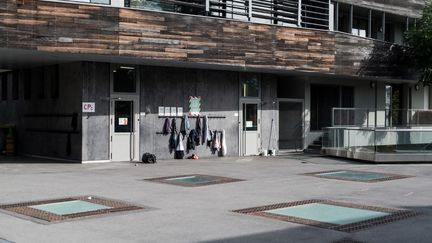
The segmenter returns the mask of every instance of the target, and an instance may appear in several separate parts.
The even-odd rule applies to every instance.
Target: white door
[[[260,139],[260,103],[253,101],[249,101],[247,102],[242,102],[241,105],[241,155],[245,156],[252,155],[259,155]]]
[[[111,161],[135,161],[139,160],[139,135],[138,131],[139,127],[139,99],[131,97],[119,97],[111,99]]]

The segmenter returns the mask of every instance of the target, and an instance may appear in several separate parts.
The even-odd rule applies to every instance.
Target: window
[[[244,79],[241,84],[241,96],[244,97],[250,97],[259,98],[260,92],[259,94],[260,88],[260,80],[258,79],[258,75],[254,74],[253,75],[247,74],[249,75],[245,75]]]
[[[311,85],[311,130],[321,130],[325,127],[330,127],[332,124],[332,108],[337,107],[350,108],[354,107],[354,91],[353,87],[341,86],[319,85]],[[345,121],[348,123],[350,121]]]
[[[51,76],[51,98],[55,99],[59,98],[59,79],[60,81],[59,72],[59,65],[56,65],[53,70],[54,73]]]
[[[353,23],[352,34],[363,37],[367,37],[368,21],[364,19],[361,19],[357,18],[353,20]]]
[[[114,120],[115,118],[115,131],[116,133],[127,132],[132,132],[133,130],[133,101],[115,101],[114,105],[115,115]]]
[[[12,74],[13,79],[12,82],[12,97],[14,100],[18,100],[19,98],[19,73],[18,71],[14,71]]]
[[[2,100],[6,100],[8,99],[7,95],[8,97],[8,89],[7,80],[8,82],[7,77],[8,77],[7,73],[3,73],[1,76],[1,98]]]
[[[27,100],[31,99],[31,78],[32,80],[31,70],[24,70],[24,99]]]
[[[45,72],[44,68],[39,68],[36,70],[37,74],[36,76],[37,82],[37,90],[38,94],[37,94],[39,99],[44,99],[45,97]]]
[[[120,67],[113,70],[113,92],[126,93],[135,93],[136,91],[136,71],[134,67],[132,67],[120,66]]]
[[[249,104],[245,103],[244,105],[243,103],[243,125],[244,123],[243,130],[246,131],[257,131],[258,129],[258,104]]]

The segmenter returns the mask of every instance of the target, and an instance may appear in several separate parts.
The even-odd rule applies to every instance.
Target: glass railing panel
[[[432,153],[432,129],[393,129],[391,130],[377,130],[375,139],[376,143],[376,152],[379,153]]]

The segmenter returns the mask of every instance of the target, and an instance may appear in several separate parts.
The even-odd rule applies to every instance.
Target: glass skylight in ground
[[[307,204],[264,211],[264,212],[273,214],[293,217],[316,221],[326,223],[341,225],[349,224],[363,221],[365,220],[377,218],[389,215],[389,213],[374,211],[370,210],[353,208],[341,206],[338,206],[320,203],[310,203],[312,204]]]

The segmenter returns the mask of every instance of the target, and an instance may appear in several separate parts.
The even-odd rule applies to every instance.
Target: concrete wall
[[[96,109],[94,113],[83,113],[82,120],[82,161],[101,161],[110,160],[110,126],[109,122],[110,108],[110,103],[109,99],[110,95],[110,63],[101,63],[87,62],[82,64],[84,76],[83,80],[82,101],[85,102],[95,102]]]
[[[51,91],[53,82],[56,78],[56,67],[53,66],[31,69],[31,98],[27,100],[24,99],[24,81],[27,71],[19,70],[19,100],[12,100],[12,76],[9,77],[8,88],[8,100],[4,101],[0,101],[0,124],[11,123],[17,126],[17,153],[60,158],[70,160],[81,160],[81,105],[82,69],[80,63],[71,63],[69,64],[60,64],[58,70],[59,98],[53,98]],[[71,125],[73,112],[77,114],[77,125],[76,130],[72,133],[67,134],[74,130]]]
[[[239,155],[238,136],[239,131],[238,128],[239,119],[238,115],[239,103],[239,96],[238,73],[234,72],[171,68],[163,67],[142,67],[140,75],[141,77],[141,109],[142,113],[140,123],[140,155],[146,152],[155,153],[157,157],[162,159],[173,158],[173,154],[170,154],[168,148],[169,136],[164,136],[157,133],[162,131],[165,118],[158,118],[158,106],[183,107],[184,112],[189,112],[189,96],[201,96],[201,108],[202,114],[221,116],[226,116],[226,119],[210,119],[209,122],[210,129],[225,129],[227,136],[227,147],[228,155],[235,156]],[[197,153],[200,157],[216,156],[211,154],[210,150],[204,146],[199,146],[197,150],[191,153]],[[196,119],[190,118],[191,128],[195,128]],[[180,119],[176,118],[177,126],[180,127]]]

